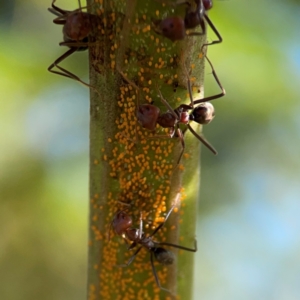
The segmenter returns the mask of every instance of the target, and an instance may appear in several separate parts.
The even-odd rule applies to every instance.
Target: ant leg
[[[202,20],[200,23],[201,24],[199,24],[202,30],[202,32],[190,32],[186,35],[189,36],[202,36],[206,34],[206,29],[205,24]],[[201,51],[203,47],[204,46],[202,46]]]
[[[55,62],[48,67],[48,71],[59,75],[74,79],[74,75],[76,77],[73,73],[70,77],[70,75],[66,74],[66,72],[62,73],[63,72],[54,71],[52,70],[57,64],[61,62],[76,51],[77,51],[77,48],[73,47],[75,48],[71,48],[56,60],[55,61]],[[79,79],[78,76],[77,78]]]
[[[178,120],[179,117],[178,116],[174,110],[167,101],[167,100],[164,99],[160,91],[157,86],[156,86],[160,96],[160,98],[162,102],[168,109],[171,114]]]
[[[192,132],[192,134],[204,144],[210,151],[216,155],[218,154],[218,153],[212,145],[202,136],[196,133],[192,127],[191,128],[190,124],[187,124],[188,129]]]
[[[187,78],[187,83],[188,89],[190,100],[191,101],[190,105],[189,105],[192,110],[194,106],[194,99],[193,101],[192,91],[190,79],[187,71],[185,67],[185,70]]]
[[[217,75],[210,60],[209,60],[207,56],[205,56],[207,60],[211,67],[212,71],[212,73],[222,92],[219,94],[207,97],[193,101],[194,104],[196,104],[209,101],[220,98],[224,96],[225,96],[226,92],[217,76]]]
[[[177,166],[179,164],[183,154],[184,153],[185,145],[183,134],[179,127],[177,125],[177,129],[176,131],[179,138],[181,142],[182,146],[182,150],[180,154],[179,158],[177,162]],[[169,104],[163,97],[159,89],[158,90],[160,97],[160,98],[163,103],[167,108],[172,115],[178,120],[179,117],[173,109]],[[188,106],[189,109],[192,109],[192,107]],[[192,100],[192,97],[190,93],[190,97]],[[175,131],[175,129],[173,134],[174,136]]]
[[[72,48],[74,47],[81,48],[80,51],[87,50],[89,46],[95,46],[99,44],[99,42],[87,42],[89,43],[85,42],[75,41],[74,42],[70,41],[68,42],[61,42],[60,41],[59,46],[66,46]]]
[[[55,62],[48,67],[48,71],[65,77],[78,81],[84,85],[95,90],[98,94],[100,94],[98,90],[93,86],[86,83],[79,78],[79,77],[65,69],[59,66],[58,64],[61,62],[76,51],[79,49],[77,48],[71,48],[56,60],[55,61]],[[52,69],[55,67],[56,67],[61,71],[56,71]]]
[[[57,16],[59,18],[55,18],[53,21],[54,23],[59,24],[65,24],[63,23],[54,22],[54,21],[63,17],[64,18],[66,17],[52,8],[48,8],[48,11]]]
[[[175,207],[175,205],[174,203],[171,207],[164,220],[161,224],[158,225],[152,233],[152,234],[149,235],[149,237],[153,237],[151,236],[155,235],[156,232],[162,228],[170,215]]]
[[[57,16],[57,18],[53,19],[53,23],[58,25],[62,25],[66,24],[66,20],[68,13],[64,14],[62,14],[59,12],[58,12],[52,8],[48,8],[48,11]],[[69,13],[71,13],[70,11]]]
[[[178,159],[177,164],[178,166],[180,162],[185,149],[185,143],[183,134],[180,128],[178,126],[177,130],[177,134],[181,142],[182,146],[182,150]]]
[[[210,27],[216,35],[218,38],[218,40],[212,41],[213,42],[203,44],[203,46],[201,48],[201,52],[203,48],[203,47],[215,44],[221,43],[223,41],[222,37],[210,19],[206,13],[204,15],[205,20],[206,20]]]
[[[165,292],[171,293],[170,291],[162,287],[160,284],[156,270],[154,265],[153,254],[154,253],[150,252],[150,259],[153,275],[154,275],[157,286],[162,290],[167,291]]]
[[[155,242],[155,245],[162,246],[162,245],[165,246],[169,246],[175,248],[181,249],[187,251],[193,252],[197,252],[197,241],[195,238],[194,243],[194,248],[190,248],[178,245],[177,245],[170,243],[165,242],[159,243],[161,242]]]
[[[142,239],[143,229],[143,223],[142,216],[142,212],[140,212],[140,219],[139,234],[139,239],[141,240]]]
[[[82,9],[81,5],[81,1],[79,0],[78,1],[79,8],[80,12]]]
[[[52,3],[51,7],[52,6],[51,12],[57,15],[57,14],[52,11],[52,9],[62,14],[63,15],[65,15],[70,13],[73,11],[70,11],[64,10],[60,8],[53,4],[57,1],[55,0],[53,0]],[[49,8],[48,10],[50,11]]]
[[[174,4],[177,5],[186,5],[190,7],[191,5],[191,3],[187,1],[183,1],[185,0],[181,1],[179,0]]]
[[[138,86],[123,73],[119,68],[118,66],[117,68],[116,68],[119,73],[123,79],[125,81],[133,87],[139,92],[139,90],[140,90]]]
[[[115,265],[117,266],[120,267],[126,267],[130,265],[137,255],[142,248],[141,246],[140,248],[138,248],[128,261],[127,263],[119,265]]]

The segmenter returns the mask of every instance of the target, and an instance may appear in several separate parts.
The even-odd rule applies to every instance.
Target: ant
[[[202,46],[202,47],[219,43],[221,43],[223,39],[218,31],[206,13],[206,11],[210,10],[213,5],[212,0],[194,0],[194,6],[188,1],[179,1],[174,5],[181,5],[183,4],[187,6],[185,15],[184,19],[178,16],[168,17],[162,20],[157,20],[153,22],[155,26],[154,30],[155,32],[164,36],[174,42],[174,41],[181,40],[185,38],[185,36],[196,36],[205,35],[206,31],[204,19],[207,22],[218,38],[218,40],[207,43]],[[186,30],[193,29],[198,26],[199,24],[203,32],[191,32],[187,33]]]
[[[164,128],[171,128],[169,137],[174,137],[175,131],[180,140],[182,145],[182,150],[177,163],[178,165],[185,150],[184,134],[179,126],[180,123],[185,124],[195,137],[198,139],[212,152],[217,156],[217,152],[211,144],[202,136],[195,132],[189,123],[190,121],[194,121],[200,124],[207,124],[211,122],[215,114],[213,105],[206,101],[217,99],[224,96],[226,92],[222,86],[216,74],[212,64],[206,55],[206,58],[210,65],[212,70],[212,73],[222,92],[219,94],[196,100],[193,100],[191,84],[187,74],[187,80],[189,95],[191,103],[189,104],[182,104],[174,110],[163,97],[160,91],[158,90],[161,100],[168,109],[167,113],[161,113],[159,108],[151,104],[143,104],[138,106],[137,118],[142,127],[154,131],[157,123]],[[199,104],[195,108],[194,104]]]
[[[47,10],[58,17],[53,20],[54,24],[63,25],[63,37],[64,41],[59,43],[60,46],[66,46],[70,48],[70,49],[53,62],[48,68],[48,71],[63,76],[67,77],[80,82],[86,86],[96,89],[94,87],[82,81],[79,77],[58,65],[60,63],[65,59],[72,54],[77,51],[83,51],[88,49],[88,45],[89,37],[92,32],[93,24],[100,20],[99,16],[84,12],[81,11],[81,7],[73,11],[64,10],[53,4],[57,1],[56,0],[52,0],[52,7]],[[54,66],[61,71],[57,71],[53,70]]]
[[[197,243],[195,239],[194,249],[185,247],[178,245],[170,243],[164,242],[157,242],[153,240],[153,236],[162,228],[172,212],[176,205],[172,205],[171,209],[170,209],[165,218],[164,222],[157,226],[151,234],[147,236],[145,234],[143,231],[143,227],[142,214],[140,220],[140,224],[139,228],[132,228],[132,218],[124,211],[120,211],[116,213],[111,224],[116,234],[121,236],[132,242],[128,249],[134,249],[137,245],[141,245],[134,253],[130,258],[126,264],[119,265],[119,267],[126,267],[130,265],[143,247],[150,251],[150,260],[152,269],[155,279],[157,286],[161,289],[165,291],[170,292],[170,291],[162,287],[159,280],[154,264],[153,255],[158,262],[164,265],[169,265],[174,263],[175,257],[173,252],[166,250],[163,246],[167,246],[193,252],[197,252]]]

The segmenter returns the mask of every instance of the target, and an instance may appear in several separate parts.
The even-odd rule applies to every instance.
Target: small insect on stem
[[[97,27],[96,25],[100,20],[99,16],[84,12],[83,13],[79,2],[80,8],[73,11],[64,10],[58,7],[54,4],[57,0],[52,0],[52,7],[47,9],[52,13],[58,17],[53,20],[54,24],[63,25],[63,42],[59,43],[60,46],[66,46],[71,48],[67,51],[57,59],[48,67],[48,71],[78,81],[86,86],[94,89],[98,92],[96,88],[87,83],[83,81],[77,76],[59,65],[65,59],[75,52],[79,51],[83,51],[88,49],[88,44],[90,35],[92,34],[93,28]],[[59,71],[53,69],[55,66]]]
[[[170,291],[162,287],[158,278],[158,276],[154,265],[154,261],[153,256],[160,263],[164,265],[169,265],[174,263],[175,257],[174,253],[166,249],[165,250],[165,246],[181,249],[186,251],[195,252],[197,251],[197,243],[195,239],[194,244],[194,248],[189,248],[171,243],[154,241],[153,237],[164,225],[175,207],[174,203],[166,215],[163,223],[159,224],[150,235],[146,236],[143,230],[143,226],[142,215],[141,213],[139,228],[132,228],[132,219],[125,211],[121,211],[117,212],[111,224],[116,234],[123,237],[131,242],[129,249],[132,249],[139,246],[134,253],[130,258],[126,264],[119,265],[119,267],[126,267],[130,265],[143,247],[148,250],[150,254],[150,261],[152,269],[153,274],[157,285],[160,289],[165,291],[170,293]]]
[[[212,8],[212,0],[194,0],[193,2],[189,1],[182,1],[180,0],[174,3],[170,3],[171,6],[186,5],[186,11],[184,19],[178,16],[174,16],[168,17],[162,20],[153,20],[154,27],[154,31],[159,34],[164,36],[174,42],[175,41],[184,39],[187,36],[203,36],[206,32],[205,20],[218,38],[218,40],[215,40],[209,43],[204,44],[202,47],[215,44],[222,42],[222,38],[220,34],[208,16],[206,12],[207,11]],[[193,31],[188,33],[187,30],[195,29],[198,26],[200,26],[202,31],[200,32]]]
[[[170,128],[169,138],[176,136],[181,140],[182,150],[178,159],[177,164],[179,164],[185,149],[184,134],[178,125],[185,124],[192,134],[206,146],[210,151],[216,155],[218,153],[214,148],[203,136],[199,134],[191,127],[190,122],[194,121],[199,124],[205,125],[211,122],[215,114],[213,105],[207,101],[214,100],[224,96],[226,93],[218,78],[211,62],[206,55],[206,58],[212,69],[212,73],[221,90],[221,93],[201,99],[194,100],[193,98],[190,80],[187,73],[187,82],[190,100],[190,104],[183,104],[174,109],[170,105],[166,99],[162,95],[159,89],[158,90],[159,95],[162,102],[169,111],[161,114],[159,108],[151,104],[145,104],[139,105],[137,115],[138,120],[142,127],[153,131],[158,123],[162,128]]]

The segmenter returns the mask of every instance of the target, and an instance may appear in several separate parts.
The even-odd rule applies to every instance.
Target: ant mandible
[[[161,113],[159,108],[151,104],[143,104],[138,106],[137,117],[140,124],[145,128],[149,130],[154,131],[157,123],[164,128],[171,128],[170,135],[171,139],[177,133],[182,145],[182,150],[177,163],[178,165],[185,150],[184,134],[179,126],[180,123],[185,124],[195,137],[201,141],[208,149],[216,155],[218,153],[211,144],[202,136],[195,132],[189,123],[193,121],[200,124],[207,124],[211,122],[214,117],[214,108],[212,104],[206,101],[217,99],[224,96],[226,93],[218,78],[211,62],[206,55],[206,58],[210,65],[212,70],[212,73],[221,90],[221,93],[216,95],[210,96],[202,99],[194,100],[192,94],[192,90],[190,80],[187,74],[187,81],[190,100],[190,104],[183,104],[174,109],[170,105],[163,97],[160,91],[158,90],[161,100],[168,109],[167,113]],[[199,104],[195,108],[194,104]]]
[[[83,81],[77,76],[69,71],[63,68],[59,65],[62,61],[72,54],[77,51],[83,51],[88,49],[89,34],[91,34],[94,23],[99,21],[101,19],[96,15],[95,15],[81,11],[81,7],[73,11],[68,11],[62,9],[53,4],[57,1],[53,0],[52,3],[52,7],[47,10],[58,17],[53,20],[53,23],[60,25],[63,25],[63,37],[64,41],[58,44],[61,46],[66,46],[70,48],[70,49],[53,62],[48,68],[50,72],[76,80],[88,87],[95,88],[89,84]],[[61,71],[53,70],[54,66]]]
[[[204,20],[208,21],[207,22],[218,38],[218,40],[213,41],[209,43],[204,44],[202,47],[215,44],[222,42],[222,38],[220,34],[206,13],[207,10],[211,9],[213,5],[211,0],[194,0],[194,6],[188,1],[179,1],[174,5],[187,5],[186,12],[184,19],[178,16],[168,17],[162,20],[158,20],[153,22],[156,27],[154,30],[155,32],[164,36],[172,41],[181,40],[185,38],[185,36],[198,36],[206,34],[206,29]],[[192,32],[186,33],[186,30],[193,29],[200,25],[202,32]]]
[[[154,264],[153,255],[160,264],[167,265],[173,264],[175,258],[174,253],[161,246],[167,246],[184,250],[186,251],[195,252],[197,251],[197,243],[195,239],[194,249],[170,243],[164,242],[157,242],[153,240],[153,236],[162,228],[172,212],[175,206],[173,204],[171,208],[165,218],[163,223],[159,224],[150,235],[146,236],[143,230],[143,226],[142,215],[140,218],[140,224],[139,228],[132,228],[132,219],[125,211],[121,211],[117,212],[111,224],[116,234],[121,235],[132,243],[128,249],[134,249],[137,245],[141,245],[134,253],[130,258],[126,264],[119,265],[119,267],[126,267],[130,265],[143,247],[147,249],[150,253],[150,260],[153,274],[155,278],[156,283],[159,288],[165,291],[170,292],[170,291],[162,287],[159,280]]]

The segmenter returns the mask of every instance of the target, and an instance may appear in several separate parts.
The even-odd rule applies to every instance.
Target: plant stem
[[[159,106],[162,113],[167,110],[158,97],[158,88],[171,106],[175,108],[185,102],[189,102],[188,93],[186,88],[187,70],[194,86],[203,93],[204,60],[199,53],[206,36],[192,38],[187,36],[183,41],[174,43],[155,33],[151,27],[151,20],[172,14],[170,7],[164,7],[157,1],[136,1],[108,0],[96,5],[90,0],[88,4],[92,12],[100,15],[106,25],[98,30],[99,46],[90,46],[90,84],[98,88],[99,94],[91,89],[90,124],[90,208],[88,274],[88,300],[109,299],[192,299],[193,269],[194,253],[173,249],[177,259],[173,265],[164,267],[155,262],[155,266],[161,285],[172,293],[160,290],[157,286],[151,268],[149,253],[143,248],[130,266],[123,268],[115,266],[128,261],[134,251],[128,251],[123,239],[110,231],[110,224],[117,210],[125,209],[134,219],[134,228],[138,228],[140,211],[143,215],[145,235],[150,234],[154,228],[164,220],[164,216],[180,193],[180,203],[176,203],[178,211],[173,212],[163,228],[155,236],[155,240],[167,242],[193,248],[195,235],[197,205],[199,190],[199,174],[200,142],[187,132],[185,136],[186,149],[180,164],[176,163],[182,148],[178,138],[159,138],[167,133],[157,127],[156,133],[149,132],[138,124],[136,117],[136,104],[154,101],[154,105]],[[184,14],[184,9],[180,7],[179,13]],[[138,93],[135,86],[139,87]]]

